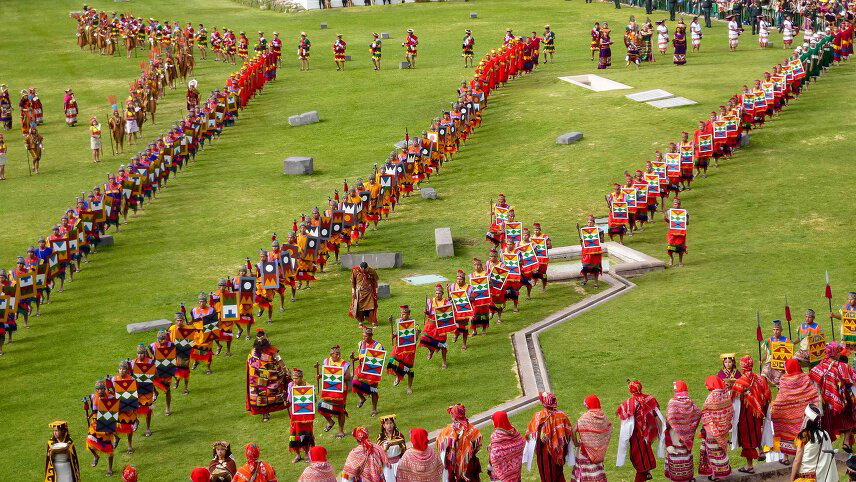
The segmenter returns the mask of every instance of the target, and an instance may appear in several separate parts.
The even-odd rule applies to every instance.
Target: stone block
[[[425,187],[420,189],[420,193],[423,199],[437,199],[437,192],[435,188]]]
[[[171,320],[161,319],[151,321],[132,323],[126,325],[127,332],[130,334],[142,333],[152,331],[160,331],[169,328],[172,324]]]
[[[645,102],[663,99],[673,97],[673,94],[663,90],[659,89],[644,91],[631,94],[625,95],[626,98],[639,102]]]
[[[662,99],[648,102],[646,103],[650,105],[660,109],[665,108],[671,108],[689,105],[697,104],[698,103],[687,98],[681,97],[674,97],[672,98]]]
[[[381,299],[387,299],[391,297],[391,291],[389,283],[378,283],[378,297]]]
[[[288,122],[290,126],[295,127],[308,125],[314,123],[320,122],[320,120],[317,111],[311,111],[299,115],[295,115],[289,116]]]
[[[477,12],[470,12],[470,18],[472,19],[476,19],[478,17]]]
[[[321,22],[320,25],[320,29],[327,29],[328,27],[328,23],[326,22]]]
[[[740,142],[739,140],[741,147],[749,146],[750,142],[750,136],[748,132],[744,131],[741,133]]]
[[[351,55],[345,55],[345,61],[351,61],[352,59]]]
[[[305,113],[301,114],[302,121],[306,124],[316,123],[321,122],[317,111],[310,111]]]
[[[382,32],[381,35],[381,39],[390,39],[390,34],[386,32]]]
[[[284,174],[291,175],[308,175],[313,173],[313,157],[304,157],[296,156],[294,157],[289,157],[284,160]]]
[[[447,227],[442,228],[435,228],[435,246],[437,257],[454,257],[454,250],[451,229]]]
[[[97,247],[100,248],[112,246],[114,245],[114,239],[112,235],[104,235],[102,236],[101,236],[97,243]]]
[[[395,143],[394,146],[397,149],[405,149],[407,146],[407,144],[405,140],[401,140],[401,141]]]
[[[402,69],[409,69],[410,67],[410,63],[406,61],[402,61],[401,63],[400,61],[399,68]]]
[[[379,269],[399,268],[403,265],[402,253],[367,253],[363,254],[351,253],[341,255],[341,265],[346,268],[352,268],[357,266],[364,261],[372,268]]]
[[[566,145],[575,143],[583,138],[583,133],[579,132],[571,132],[564,134],[557,137],[556,143],[562,145]]]

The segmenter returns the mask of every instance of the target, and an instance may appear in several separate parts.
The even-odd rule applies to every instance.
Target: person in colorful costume
[[[230,482],[237,472],[237,467],[232,453],[230,444],[226,441],[217,441],[212,444],[212,458],[209,462],[207,471],[209,475],[211,482]]]
[[[635,482],[641,482],[651,479],[651,472],[657,465],[652,445],[655,439],[660,440],[656,456],[663,457],[665,454],[665,434],[666,422],[659,409],[658,403],[654,397],[642,392],[641,382],[628,380],[628,389],[631,396],[622,403],[615,412],[621,421],[616,467],[624,466],[628,450],[631,462],[636,471]]]
[[[601,408],[600,400],[594,395],[590,395],[585,398],[584,403],[586,410],[571,428],[572,441],[577,448],[575,455],[575,462],[573,471],[572,480],[591,482],[606,482],[607,478],[604,468],[604,461],[613,430],[612,425]]]
[[[140,343],[137,348],[137,356],[131,362],[131,371],[137,383],[137,397],[139,405],[137,409],[137,416],[145,415],[146,430],[143,436],[150,437],[152,433],[151,429],[152,407],[157,397],[157,393],[155,389],[154,382],[156,375],[156,363],[154,359],[150,357],[150,353],[145,344]]]
[[[313,431],[314,420],[306,421],[297,421],[292,419],[290,423],[289,440],[289,451],[296,454],[293,463],[304,460],[301,452],[306,453],[307,458],[310,449],[315,445],[315,439]],[[292,397],[292,388],[296,386],[306,386],[307,384],[303,378],[303,371],[294,367],[292,371],[291,381],[287,385],[287,405],[291,406],[293,402]]]
[[[415,428],[410,430],[410,437],[411,447],[406,450],[400,460],[397,469],[396,478],[396,482],[430,482],[442,480],[443,470],[443,465],[433,448],[428,445],[428,434],[426,430],[421,428]]]
[[[470,29],[465,29],[465,36],[462,41],[462,56],[465,62],[465,68],[472,68],[474,46],[475,40]]]
[[[343,39],[343,34],[337,34],[337,38],[332,47],[333,52],[334,56],[334,62],[336,66],[336,71],[343,71],[345,67],[347,43]]]
[[[402,45],[405,49],[405,59],[409,64],[409,68],[415,68],[415,62],[417,55],[418,37],[414,33],[414,29],[407,29],[407,35],[405,41]]]
[[[819,389],[822,402],[823,418],[823,427],[835,441],[838,436],[848,436],[852,430],[854,423],[854,405],[851,390],[856,382],[856,373],[852,367],[840,359],[843,347],[834,341],[826,345],[824,359],[809,372],[810,378]],[[846,449],[850,449],[852,442],[847,437],[842,445]]]
[[[831,436],[823,427],[823,416],[820,408],[814,405],[808,405],[805,410],[802,424],[803,428],[800,432],[796,444],[798,449],[791,471],[791,480],[797,482],[835,482],[839,481]],[[853,479],[852,472],[848,471],[848,478]],[[847,466],[849,470],[852,464],[848,460]]]
[[[457,404],[447,409],[452,418],[452,423],[442,429],[436,439],[436,449],[439,453],[444,466],[444,473],[443,480],[450,482],[462,482],[478,480],[482,469],[477,455],[481,447],[482,437],[481,432],[467,420],[465,405]]]
[[[134,454],[132,442],[134,433],[138,427],[137,412],[139,407],[137,383],[132,374],[129,363],[126,359],[120,362],[117,371],[118,375],[110,379],[114,394],[119,400],[119,408],[118,421],[116,430],[117,436],[117,440],[123,434],[127,435],[128,443],[127,454]]]
[[[809,375],[803,372],[799,362],[795,359],[791,359],[786,362],[786,370],[779,380],[779,390],[771,406],[771,415],[773,430],[773,449],[774,455],[779,455],[783,464],[789,464],[792,457],[796,455],[796,440],[801,427],[801,416],[809,404],[821,406],[821,399],[817,389]]]
[[[554,62],[553,58],[555,51],[555,33],[551,29],[550,25],[545,25],[545,30],[543,39],[544,47],[543,51],[544,53],[544,62],[547,63],[549,55],[549,64]]]
[[[182,379],[184,382],[184,388],[183,393],[188,395],[189,391],[188,387],[190,375],[190,358],[197,330],[191,325],[187,323],[184,311],[175,313],[175,324],[169,327],[169,339],[174,344],[176,349],[175,366],[175,388],[178,389]]]
[[[310,465],[304,469],[297,481],[298,482],[341,482],[336,477],[336,472],[328,461],[327,456],[327,450],[321,446],[314,446],[309,451],[309,459]]]
[[[378,390],[378,382],[370,380],[364,377],[362,364],[368,349],[385,350],[381,343],[373,339],[373,329],[366,327],[363,331],[362,339],[358,345],[358,357],[352,352],[350,357],[352,361],[354,373],[354,379],[352,382],[352,391],[357,394],[360,399],[356,408],[361,408],[365,403],[368,395],[371,399],[372,406],[371,417],[377,416],[377,407],[379,395]]]
[[[679,266],[683,266],[683,260],[684,256],[687,251],[686,238],[687,234],[687,230],[672,229],[670,226],[667,236],[667,251],[670,261],[668,266],[673,266],[674,260],[674,254],[678,254],[679,260]],[[675,197],[673,200],[672,209],[681,209],[681,202],[679,198]],[[669,212],[667,211],[664,215],[664,219],[666,223],[669,223]],[[685,226],[688,225],[689,214],[686,214],[687,220]]]
[[[206,374],[212,374],[211,365],[213,358],[213,352],[212,348],[213,342],[216,337],[216,330],[212,329],[216,325],[218,318],[215,309],[209,305],[209,296],[204,293],[200,293],[198,297],[198,306],[191,310],[192,326],[197,330],[191,357],[194,362],[191,369],[195,369],[201,361],[207,364]]]
[[[848,300],[846,304],[842,306],[838,312],[830,312],[829,317],[843,321],[842,322],[841,331],[841,341],[846,344],[848,348],[852,345],[856,346],[856,335],[852,335],[849,331],[845,330],[845,325],[851,325],[856,324],[856,292],[848,292]]]
[[[735,405],[735,409],[738,413],[738,420],[735,438],[741,448],[741,454],[746,460],[746,466],[737,470],[746,473],[754,473],[753,461],[759,458],[759,450],[762,446],[762,432],[768,407],[771,400],[771,394],[767,380],[763,377],[752,372],[754,361],[750,355],[746,355],[740,361],[742,376],[736,380],[731,390],[732,399],[740,403]]]
[[[277,482],[275,469],[269,464],[263,461],[259,460],[260,452],[258,445],[254,443],[249,443],[246,447],[245,451],[247,463],[239,468],[233,477],[232,482]]]
[[[371,58],[374,70],[379,71],[381,67],[382,49],[382,44],[379,33],[373,33],[373,39],[369,47],[369,51]]]
[[[45,463],[45,482],[80,482],[80,471],[78,457],[75,445],[69,434],[68,422],[64,421],[54,421],[48,425],[52,430],[52,434],[47,443]]]
[[[543,409],[534,414],[528,425],[525,437],[527,444],[524,454],[523,461],[531,471],[531,464],[533,457],[536,461],[541,480],[549,480],[559,482],[564,482],[563,468],[573,450],[571,444],[573,439],[571,422],[564,412],[558,410],[556,396],[548,392],[541,392],[538,397]]]
[[[384,467],[384,473],[387,481],[395,480],[395,474],[400,460],[406,448],[406,441],[397,426],[396,421],[396,415],[387,415],[380,418],[380,431],[376,440],[376,444],[384,451],[387,457],[388,466]]]
[[[705,383],[709,393],[702,407],[701,416],[701,430],[700,437],[702,441],[700,449],[699,466],[699,474],[707,476],[712,480],[717,480],[730,474],[731,468],[728,456],[728,438],[733,426],[734,411],[729,390],[721,378],[717,376],[712,375],[707,377]]]
[[[264,331],[259,329],[256,334],[256,339],[247,359],[246,408],[252,415],[262,415],[262,421],[267,422],[270,418],[270,414],[287,409],[284,391],[288,382],[286,369],[279,354],[278,348],[270,343]]]
[[[667,479],[674,482],[689,482],[694,478],[693,445],[702,412],[688,394],[688,387],[683,380],[674,381],[674,397],[668,402],[666,418],[667,422],[666,439],[666,454],[664,466],[664,474]]]
[[[349,312],[349,316],[358,320],[360,328],[362,328],[365,320],[369,320],[375,328],[377,325],[378,276],[376,271],[368,266],[367,262],[362,262],[351,270],[351,298],[352,300]]]
[[[117,444],[117,438],[115,434],[116,426],[115,418],[110,424],[109,415],[118,413],[119,402],[107,389],[105,380],[98,380],[95,385],[95,393],[87,397],[84,401],[84,407],[87,414],[89,425],[87,440],[87,447],[93,456],[92,467],[97,466],[101,456],[105,454],[108,458],[107,476],[111,476],[113,472],[114,449]],[[99,414],[105,414],[105,420],[100,421]]]
[[[772,354],[772,343],[781,342],[787,343],[790,340],[782,334],[782,324],[780,320],[774,320],[772,323],[772,330],[773,334],[764,341],[764,352],[761,360],[762,366],[762,374],[768,381],[772,385],[777,386],[780,378],[785,371],[771,368]]]
[[[809,337],[813,335],[819,335],[823,334],[823,329],[815,320],[816,312],[812,309],[807,309],[804,315],[804,322],[799,325],[798,332],[798,336],[797,343],[799,347],[796,351],[794,358],[798,360],[804,365],[817,365],[810,363],[809,349]]]
[[[342,392],[337,394],[324,397],[323,392],[318,404],[318,413],[322,415],[327,421],[327,425],[323,431],[328,432],[335,426],[334,417],[338,420],[339,431],[335,438],[338,440],[345,437],[344,428],[345,419],[349,416],[346,408],[348,388],[351,383],[350,363],[342,359],[340,346],[336,345],[330,348],[330,356],[322,361],[323,363],[315,365],[316,371],[320,369],[321,365],[343,367],[344,375],[344,384]],[[316,379],[321,380],[320,370]]]
[[[496,411],[492,416],[494,431],[491,435],[488,447],[489,461],[488,474],[492,481],[517,481],[521,480],[522,461],[526,440],[509,422],[507,413],[503,411]]]
[[[439,284],[435,286],[435,293],[433,297],[426,300],[425,314],[427,318],[424,329],[420,337],[420,345],[428,349],[427,359],[431,360],[436,352],[440,351],[442,359],[441,368],[445,369],[447,366],[447,333],[438,333],[436,321],[435,307],[448,305],[450,301],[445,295],[445,291],[442,285]]]
[[[414,344],[409,346],[400,347],[396,329],[397,323],[393,322],[392,328],[393,330],[392,336],[393,350],[388,360],[386,369],[387,373],[395,377],[393,382],[393,386],[398,386],[402,379],[407,375],[407,393],[412,395],[412,387],[415,373],[413,369],[415,362],[416,349],[418,345]],[[399,321],[411,320],[411,311],[409,305],[402,305],[400,308],[400,316]],[[418,340],[420,335],[418,326],[414,325],[415,331],[414,340]]]
[[[384,482],[386,479],[384,472],[384,468],[388,465],[387,457],[383,449],[370,441],[368,430],[364,427],[360,426],[353,429],[352,436],[357,440],[357,446],[350,451],[344,463],[343,469],[340,475],[340,479],[344,481],[377,482]]]
[[[301,32],[300,37],[298,44],[298,58],[301,63],[300,71],[308,71],[309,67],[310,51],[311,43],[307,36],[306,32]]]

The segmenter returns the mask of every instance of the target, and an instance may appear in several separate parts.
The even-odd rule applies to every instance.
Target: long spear
[[[763,340],[763,334],[760,325],[760,312],[756,310],[756,319],[757,323],[756,334],[756,338],[758,343],[759,361],[758,368],[760,375],[762,369],[761,356],[761,344]]]
[[[825,290],[825,296],[828,300],[829,310],[830,315],[829,315],[832,333],[832,338],[834,342],[835,336],[834,319],[832,315],[832,292],[829,280],[828,270],[825,273],[825,279],[826,283]]]
[[[790,308],[788,304],[787,296],[785,296],[785,317],[788,323],[789,335],[789,339],[792,343],[794,341],[793,340],[791,328],[791,324],[792,318]]]

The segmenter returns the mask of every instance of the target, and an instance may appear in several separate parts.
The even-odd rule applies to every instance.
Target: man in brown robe
[[[378,276],[376,271],[368,266],[367,262],[362,262],[356,267],[352,268],[351,279],[351,286],[352,300],[349,313],[351,317],[357,319],[361,328],[363,327],[364,320],[369,319],[374,327],[378,326],[376,317],[378,293]]]

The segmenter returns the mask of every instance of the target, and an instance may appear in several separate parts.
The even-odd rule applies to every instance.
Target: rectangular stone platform
[[[646,102],[664,99],[668,98],[673,97],[672,93],[659,89],[644,91],[625,95],[626,98],[639,102]]]
[[[584,75],[558,77],[560,80],[585,88],[592,91],[599,92],[624,89],[630,89],[633,87],[604,78],[597,75],[589,74]]]
[[[372,268],[379,269],[400,268],[403,262],[401,253],[369,253],[361,254],[349,253],[341,256],[341,265],[346,268],[352,268],[357,266],[364,261]]]
[[[691,100],[683,97],[674,97],[672,98],[657,100],[648,102],[646,103],[650,105],[660,109],[665,108],[671,108],[689,105],[697,104],[697,102]]]
[[[419,275],[408,277],[402,278],[402,281],[410,285],[417,286],[424,285],[441,283],[449,281],[448,279],[440,275],[434,274],[428,275]]]

